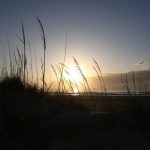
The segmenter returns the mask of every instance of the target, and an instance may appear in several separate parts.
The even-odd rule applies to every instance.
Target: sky
[[[65,36],[67,31],[67,47],[66,64],[70,66],[73,62],[73,56],[77,59],[87,74],[92,76],[93,71],[92,68],[93,63],[92,59],[95,58],[99,64],[104,74],[123,73],[133,71],[146,70],[150,70],[150,8],[149,10],[150,0],[11,0],[0,0],[0,54],[5,53],[7,54],[7,42],[6,37],[8,36],[11,48],[14,50],[17,46],[21,49],[22,46],[17,37],[21,35],[21,23],[23,21],[27,40],[31,47],[32,53],[37,55],[39,66],[41,62],[40,60],[43,52],[42,46],[41,35],[37,21],[37,15],[41,20],[45,30],[47,43],[46,58],[46,65],[47,71],[51,69],[50,65],[52,64],[56,65],[63,61],[65,46]]]

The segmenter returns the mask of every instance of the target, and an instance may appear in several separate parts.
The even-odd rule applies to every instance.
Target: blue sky
[[[92,68],[92,59],[95,58],[99,63],[104,73],[120,73],[135,70],[150,69],[150,8],[149,10],[150,0],[12,0],[14,1],[6,0],[0,0],[0,49],[0,53],[7,50],[6,37],[8,35],[12,49],[16,49],[17,44],[21,49],[21,45],[16,35],[21,36],[21,27],[20,22],[23,21],[24,23],[27,40],[29,40],[31,44],[32,52],[38,54],[39,61],[42,54],[42,43],[40,35],[41,35],[37,22],[36,17],[39,16],[43,23],[45,29],[47,40],[47,53],[46,57],[47,61],[47,68],[49,69],[51,64],[57,64],[63,61],[65,41],[65,32],[67,31],[68,35],[67,56],[66,64],[74,63],[72,57],[74,57],[87,68]],[[87,69],[87,72],[93,71]]]

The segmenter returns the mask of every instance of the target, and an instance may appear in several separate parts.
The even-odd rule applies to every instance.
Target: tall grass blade
[[[102,72],[99,65],[95,59],[93,59],[94,63],[95,63],[98,70],[97,72],[99,77],[101,78],[99,78],[102,82],[100,83],[102,83],[105,94],[106,95],[107,95],[107,91],[104,79]],[[99,74],[98,72],[99,70]]]
[[[41,21],[37,16],[37,20],[41,30],[42,36],[41,34],[43,45],[43,51],[44,49],[43,54],[43,62],[42,66],[43,64],[42,70],[43,68],[42,73],[42,77],[43,87],[42,88],[44,93],[45,87],[45,67],[46,63],[45,65],[46,61],[45,59],[46,59],[45,55],[46,57],[46,38],[45,33],[42,22]]]
[[[60,80],[58,84],[58,93],[60,93],[60,88],[61,82],[64,82],[62,81],[63,79],[64,66],[66,58],[67,49],[68,37],[67,32],[66,32],[65,45],[65,50],[64,54],[63,63],[62,67],[61,72]]]
[[[91,93],[90,87],[86,78],[82,71],[78,62],[74,57],[73,60],[74,58],[74,62],[76,66],[82,77],[83,81],[84,81],[86,86],[87,86],[89,94],[92,96],[92,91]]]

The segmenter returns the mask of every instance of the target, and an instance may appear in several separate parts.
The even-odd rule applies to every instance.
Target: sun
[[[83,79],[80,72],[79,71],[76,67],[75,65],[70,65],[69,67],[68,65],[67,71],[64,76],[65,76],[65,79],[70,80],[72,82],[78,83],[83,81]]]

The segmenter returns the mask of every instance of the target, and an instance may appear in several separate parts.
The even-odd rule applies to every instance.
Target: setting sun
[[[82,82],[82,80],[83,80],[81,75],[79,71],[76,67],[77,66],[71,65],[70,65],[67,70],[67,71],[64,75],[65,79],[70,80],[73,82],[80,83],[78,82]]]

